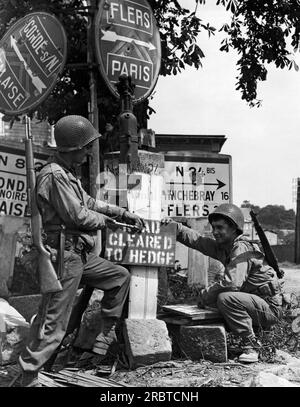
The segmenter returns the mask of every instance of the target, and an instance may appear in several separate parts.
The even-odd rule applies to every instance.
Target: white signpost
[[[164,175],[165,186],[163,194],[163,212],[164,216],[173,217],[198,218],[206,217],[212,212],[214,208],[222,203],[230,203],[232,194],[231,191],[231,157],[226,155],[221,155],[212,157],[204,156],[189,156],[174,156],[166,155]]]
[[[208,215],[221,203],[232,203],[232,169],[231,156],[222,154],[213,154],[197,153],[193,154],[189,152],[179,155],[178,152],[170,153],[165,154],[163,201],[163,216],[178,218],[181,222],[187,221],[189,226],[203,234]],[[176,247],[176,257],[177,267],[187,273],[189,285],[207,285],[209,261],[208,257],[177,242]]]
[[[19,154],[14,151],[10,151],[1,146],[0,149],[0,215],[11,216],[24,217],[27,204],[27,191],[26,168],[25,155]],[[37,169],[46,163],[46,156],[45,159],[35,158],[35,168]]]

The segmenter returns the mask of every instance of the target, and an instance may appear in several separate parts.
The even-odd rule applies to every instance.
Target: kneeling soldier
[[[221,262],[225,266],[224,274],[222,279],[201,290],[199,297],[199,307],[212,306],[217,307],[224,318],[230,330],[243,339],[243,352],[239,358],[239,362],[257,362],[259,354],[258,349],[259,345],[252,326],[259,326],[263,328],[267,328],[278,322],[282,315],[282,300],[281,287],[274,269],[267,264],[264,255],[260,250],[257,244],[253,244],[243,235],[244,217],[242,211],[236,206],[232,204],[221,204],[208,217],[211,226],[214,239],[202,236],[195,231],[177,222],[177,240],[181,243]],[[162,221],[169,222],[170,218]]]
[[[74,169],[74,165],[79,165],[83,163],[93,142],[101,136],[86,118],[74,115],[62,117],[56,124],[54,132],[58,153],[49,159],[48,163],[42,168],[37,178],[36,188],[38,208],[41,214],[44,232],[46,237],[44,243],[57,252],[57,261],[55,265],[63,290],[59,292],[43,295],[38,313],[31,327],[29,340],[26,348],[20,357],[19,361],[23,373],[22,386],[38,386],[38,371],[49,359],[59,346],[65,335],[70,317],[75,296],[80,282],[88,286],[103,290],[104,294],[102,301],[101,311],[103,319],[102,331],[96,339],[93,350],[97,354],[105,357],[108,347],[116,340],[115,325],[121,314],[128,293],[130,277],[128,270],[121,266],[112,263],[92,253],[97,230],[105,228],[108,223],[112,223],[114,218],[134,225],[140,230],[143,226],[143,220],[136,215],[116,206],[106,204],[89,196],[83,189]]]

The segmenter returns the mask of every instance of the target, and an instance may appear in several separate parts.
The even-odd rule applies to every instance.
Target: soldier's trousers
[[[278,313],[263,299],[256,295],[242,292],[223,292],[218,295],[217,306],[230,330],[235,334],[245,338],[254,336],[253,326],[260,327],[265,329],[278,322]]]
[[[127,269],[121,266],[112,263],[104,259],[93,254],[87,255],[87,262],[84,264],[80,255],[71,250],[64,252],[64,271],[61,280],[63,290],[60,292],[43,295],[41,303],[38,312],[30,329],[29,338],[25,349],[19,358],[19,362],[23,371],[31,372],[38,371],[48,360],[60,344],[63,339],[66,332],[77,290],[79,286],[80,282],[99,289],[103,290],[104,294],[101,305],[101,312],[103,317],[120,317],[129,289],[130,275]]]

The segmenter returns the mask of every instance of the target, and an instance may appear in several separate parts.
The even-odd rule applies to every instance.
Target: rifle
[[[26,136],[25,143],[26,165],[27,193],[27,199],[28,203],[27,207],[26,216],[31,216],[31,225],[33,246],[37,249],[38,255],[38,275],[41,293],[45,294],[62,291],[62,286],[58,279],[53,265],[51,261],[51,255],[49,251],[47,251],[42,242],[41,231],[42,233],[42,223],[40,214],[38,210],[36,199],[36,188],[35,190],[36,183],[34,166],[34,162],[32,142],[32,138],[30,118],[26,115]]]
[[[265,255],[266,260],[269,266],[271,266],[276,272],[278,279],[282,279],[284,275],[284,271],[283,270],[279,268],[278,262],[274,253],[264,232],[259,222],[255,213],[251,210],[250,213],[251,218],[254,224],[255,229],[262,245]]]

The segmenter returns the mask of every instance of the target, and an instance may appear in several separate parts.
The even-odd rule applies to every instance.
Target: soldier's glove
[[[134,225],[137,229],[137,230],[141,232],[144,229],[145,225],[144,220],[139,216],[135,214],[128,211],[125,211],[122,217],[125,222],[129,224]]]
[[[105,223],[106,221],[106,226],[110,229],[114,231],[116,231],[119,227],[119,225],[117,225],[115,220],[111,218],[107,217],[106,216]]]
[[[178,223],[171,218],[167,217],[166,217],[162,219],[161,222],[162,225],[167,225],[171,223],[176,224],[176,231],[178,227]]]

